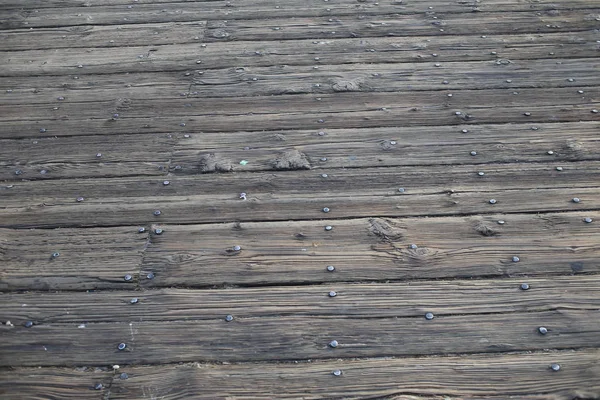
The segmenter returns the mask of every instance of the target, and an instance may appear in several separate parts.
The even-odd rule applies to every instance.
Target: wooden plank
[[[123,5],[105,5],[69,7],[65,5],[55,8],[41,7],[34,10],[4,8],[2,28],[7,29],[29,27],[33,28],[90,25],[136,24],[149,23],[184,22],[203,20],[264,20],[290,18],[325,18],[330,17],[336,19],[351,16],[375,16],[384,15],[421,17],[441,13],[446,17],[455,13],[469,15],[476,14],[542,11],[548,16],[555,16],[570,12],[574,9],[595,9],[596,5],[587,0],[573,0],[573,4],[557,4],[547,0],[532,4],[525,4],[516,0],[490,1],[480,5],[472,2],[445,2],[441,0],[434,0],[426,4],[407,2],[376,3],[370,2],[338,1],[325,5],[320,0],[306,0],[300,3],[289,0],[279,0],[276,8],[270,0],[240,2],[208,1],[198,3],[184,2],[173,2],[166,4],[146,4],[142,3]]]
[[[196,119],[227,116],[238,117],[258,115],[265,119],[315,113],[323,118],[322,127],[327,128],[326,117],[346,113],[377,112],[381,114],[393,114],[415,106],[434,107],[442,102],[446,114],[460,120],[453,110],[473,110],[471,120],[476,120],[478,111],[505,105],[513,112],[520,109],[519,122],[525,122],[533,119],[523,114],[530,108],[537,109],[544,107],[587,107],[588,113],[600,103],[600,86],[586,87],[586,96],[581,96],[573,87],[551,88],[523,88],[514,94],[514,90],[507,88],[480,90],[463,90],[453,91],[453,97],[448,98],[447,93],[438,90],[378,92],[369,93],[347,90],[342,93],[319,93],[320,87],[316,88],[314,94],[266,96],[252,102],[243,97],[205,98],[201,95],[193,98],[130,100],[119,106],[119,100],[74,102],[67,98],[54,100],[54,104],[59,106],[57,110],[45,104],[0,105],[0,122],[15,122],[21,120],[23,112],[28,115],[27,121],[31,123],[53,122],[59,124],[65,120],[73,122],[91,119],[101,120],[105,128],[111,127],[124,120],[131,119],[141,121],[151,117],[179,117],[180,121],[187,122]],[[118,120],[113,120],[113,110],[120,108]],[[332,82],[332,88],[339,87],[339,82]],[[315,95],[320,96],[318,101]]]
[[[21,394],[37,399],[54,398],[48,389],[59,387],[56,398],[98,398],[98,394],[88,389],[99,383],[104,383],[103,394],[111,399],[154,398],[171,399],[179,398],[194,399],[249,398],[260,399],[285,398],[328,399],[335,398],[360,399],[384,396],[393,400],[447,399],[452,396],[473,400],[509,398],[523,400],[567,400],[575,397],[593,398],[598,391],[597,350],[581,350],[515,354],[432,357],[374,360],[313,361],[309,363],[252,363],[220,365],[195,363],[189,364],[131,367],[122,367],[111,376],[110,388],[102,371],[83,371],[61,368],[17,368],[4,372],[0,378],[0,390],[11,398],[17,398]],[[561,369],[558,374],[553,373],[548,366],[560,362]],[[340,378],[332,374],[336,370],[342,370]],[[481,382],[490,383],[483,388]]]
[[[517,92],[511,89],[502,89],[453,91],[454,97],[450,98],[442,91],[425,91],[382,93],[359,93],[353,92],[312,95],[286,95],[262,97],[260,101],[248,101],[244,98],[198,99],[132,101],[117,120],[113,122],[111,110],[115,108],[115,102],[70,103],[67,99],[59,102],[59,111],[38,105],[22,106],[25,111],[39,114],[38,118],[6,120],[0,129],[0,138],[37,137],[43,127],[57,136],[134,133],[161,133],[176,130],[192,132],[254,131],[308,129],[427,126],[468,124],[600,121],[600,114],[594,113],[600,106],[597,100],[598,87],[588,87],[584,97],[571,88],[537,89],[522,89]],[[90,118],[83,120],[81,114]],[[181,129],[182,122],[186,129]]]
[[[33,140],[0,140],[0,180],[31,179],[78,178],[92,178],[123,176],[161,176],[167,174],[175,139],[164,134],[152,134],[148,135],[121,135],[114,140],[108,140],[103,136],[67,137],[44,137]],[[51,131],[39,134],[51,134]],[[18,169],[22,174],[16,175]]]
[[[597,221],[600,217],[597,212],[572,212],[557,214],[523,215],[498,215],[462,217],[394,219],[376,218],[356,220],[226,224],[194,226],[163,226],[164,234],[153,236],[147,244],[134,227],[124,228],[47,231],[5,231],[6,238],[23,237],[33,244],[27,250],[17,251],[21,244],[14,239],[5,239],[1,273],[2,290],[69,290],[103,288],[133,288],[138,279],[143,287],[212,287],[216,285],[335,284],[342,282],[355,282],[421,279],[559,275],[597,273],[599,269],[598,224],[584,224],[583,218],[590,217]],[[336,273],[326,272],[327,265],[336,266]],[[333,231],[324,231],[323,226],[329,222],[333,227]],[[123,280],[124,274],[131,274],[133,279],[128,283]],[[60,252],[59,259],[50,260],[51,253]],[[241,246],[242,252],[229,251],[236,245]],[[151,281],[145,277],[150,271],[156,276]],[[38,244],[49,232],[55,235]],[[122,242],[124,247],[115,249],[115,242]],[[73,237],[81,238],[82,243],[73,243]],[[140,257],[143,245],[145,249],[143,263]],[[519,263],[511,260],[519,256]],[[320,289],[325,294],[329,287]],[[419,246],[412,250],[411,243]],[[119,301],[114,306],[125,305]]]
[[[492,353],[554,349],[595,348],[600,345],[600,311],[557,310],[535,313],[482,314],[475,319],[472,315],[440,316],[429,321],[422,316],[403,319],[394,318],[362,319],[331,317],[300,317],[284,316],[253,318],[239,318],[227,323],[225,319],[200,321],[160,322],[144,322],[89,324],[79,328],[73,324],[42,324],[31,327],[0,325],[3,340],[0,344],[0,351],[5,354],[10,351],[14,359],[0,359],[0,366],[59,366],[166,363],[203,361],[220,362],[305,360],[341,358],[457,354],[488,352]],[[537,332],[539,325],[549,328],[548,334],[542,335]],[[340,344],[334,349],[327,345],[334,339]],[[117,349],[120,342],[128,346],[122,352]]]
[[[55,289],[78,290],[105,288],[132,287],[136,281],[141,263],[142,252],[148,240],[147,234],[138,234],[135,228],[121,228],[73,230],[66,229],[54,230],[32,230],[22,231],[0,230],[0,290],[28,289],[51,290]],[[127,274],[133,275],[132,282],[125,282],[123,277]]]
[[[278,1],[279,7],[274,7],[272,2],[267,0],[255,1],[239,1],[231,2],[212,0],[137,0],[133,5],[131,0],[33,0],[23,3],[18,0],[2,0],[0,3],[5,10],[14,9],[22,10],[35,9],[64,9],[85,7],[84,11],[96,13],[108,10],[117,10],[122,11],[124,7],[114,7],[122,5],[132,5],[135,12],[147,12],[161,6],[168,9],[180,7],[181,12],[192,7],[190,3],[197,3],[196,12],[203,12],[207,10],[220,11],[224,14],[229,13],[228,17],[233,20],[240,11],[244,11],[245,18],[260,8],[265,12],[284,12],[283,8],[288,10],[293,6],[299,15],[308,8],[315,8],[319,5],[321,10],[324,4],[314,1],[307,1],[300,4],[287,0]],[[333,11],[340,9],[344,10],[353,4],[358,11],[378,9],[387,11],[386,6],[393,6],[395,11],[402,12],[436,13],[441,12],[462,12],[522,10],[535,10],[546,11],[566,9],[595,8],[593,3],[588,0],[577,0],[564,4],[553,2],[549,0],[539,0],[528,6],[513,0],[489,0],[482,4],[465,2],[450,3],[438,0],[429,1],[430,6],[394,1],[391,5],[363,2],[356,4],[348,0],[333,2],[327,6]]]
[[[498,398],[524,399],[567,400],[575,398],[595,398],[600,392],[600,372],[597,361],[600,354],[597,350],[523,354],[419,358],[409,359],[312,361],[308,363],[290,364],[239,364],[217,365],[204,364],[174,365],[155,367],[134,367],[125,369],[130,379],[114,381],[110,392],[110,399],[126,399],[151,395],[167,399],[183,398],[190,399],[222,399],[226,398],[281,399],[342,399],[388,398],[398,400],[415,400],[423,398],[439,400],[453,398],[469,399]],[[554,363],[560,363],[562,369],[556,374],[547,367]],[[342,370],[342,375],[338,378],[331,373],[336,370]]]
[[[440,35],[472,35],[474,31],[479,35],[522,33],[573,32],[593,29],[597,27],[595,10],[580,10],[555,13],[525,12],[503,12],[500,17],[498,13],[473,13],[447,14],[437,20],[425,14],[405,15],[389,15],[373,16],[368,19],[329,16],[310,18],[295,18],[292,25],[287,19],[207,21],[205,41],[242,40],[274,40],[321,39],[361,37]]]
[[[333,283],[329,285],[252,288],[235,288],[204,290],[170,289],[138,291],[70,292],[47,293],[41,292],[0,294],[0,321],[10,321],[17,326],[29,320],[39,324],[83,324],[101,322],[115,322],[122,323],[152,321],[208,320],[222,318],[229,314],[241,319],[270,316],[302,316],[368,318],[381,317],[419,317],[430,311],[438,315],[549,311],[557,308],[573,310],[592,310],[600,308],[600,278],[597,274],[572,276],[534,277],[489,280],[422,281],[388,284],[353,284]],[[529,291],[520,291],[520,285],[523,281],[530,285]],[[327,295],[332,289],[336,293],[334,298]],[[139,299],[135,304],[131,304],[131,299]]]
[[[203,30],[196,24],[158,24],[154,25],[106,26],[90,26],[85,29],[62,29],[58,28],[0,31],[0,50],[26,50],[34,59],[38,53],[36,49],[45,50],[67,48],[70,52],[60,51],[61,58],[68,60],[81,52],[78,48],[85,48],[86,56],[76,60],[76,64],[71,65],[71,71],[75,76],[87,73],[90,64],[99,62],[97,55],[102,54],[121,60],[124,68],[133,68],[132,57],[139,64],[147,65],[156,57],[172,59],[171,69],[180,64],[188,66],[194,56],[206,59],[221,59],[229,66],[313,65],[315,55],[324,63],[335,64],[370,62],[382,62],[431,61],[433,52],[446,61],[466,61],[506,59],[572,58],[595,57],[594,32],[566,32],[558,33],[493,35],[485,38],[470,36],[419,36],[398,38],[388,37],[361,39],[343,39],[278,41],[259,41],[203,43],[198,47],[203,38],[200,34]],[[42,62],[59,62],[46,52],[46,57]],[[104,61],[104,67],[119,68]],[[14,55],[6,52],[7,59],[13,59]]]
[[[80,368],[71,369],[61,368],[26,368],[4,370],[0,375],[0,394],[8,399],[14,399],[45,400],[50,399],[97,400],[107,392],[115,373],[104,368]]]
[[[464,164],[481,165],[481,171],[507,176],[502,171],[506,168],[518,170],[533,168],[541,172],[547,169],[539,165],[487,166],[483,164],[550,162],[554,164],[585,160],[597,160],[600,149],[597,134],[600,124],[593,122],[536,124],[533,131],[531,125],[517,124],[396,128],[352,129],[327,129],[321,137],[317,131],[231,132],[224,135],[210,135],[180,132],[169,134],[117,135],[115,140],[107,141],[104,136],[64,136],[29,139],[0,140],[0,179],[16,181],[42,179],[147,175],[164,175],[170,172],[177,175],[194,175],[200,173],[199,162],[205,153],[217,153],[234,172],[273,171],[275,159],[288,149],[297,149],[304,154],[310,167],[333,178],[349,177],[351,172],[339,171],[343,174],[339,177],[335,168],[384,167]],[[572,166],[572,170],[597,169],[594,163],[581,163]],[[20,195],[24,188],[27,197],[35,194],[30,190],[36,186],[27,185],[16,192]],[[311,173],[300,173],[299,180],[311,177]],[[203,183],[212,186],[218,184],[210,179]],[[7,198],[15,197],[9,191],[2,194]],[[248,151],[239,144],[252,144]],[[239,160],[248,160],[247,165],[240,165]],[[469,155],[472,150],[479,152],[475,157]],[[249,191],[247,183],[240,191]],[[39,135],[55,133],[50,130]],[[81,190],[89,194],[87,187]],[[74,197],[80,195],[70,191]]]
[[[108,179],[25,182],[2,187],[8,194],[0,213],[0,226],[15,228],[46,228],[92,226],[108,226],[229,222],[307,220],[337,219],[376,216],[398,217],[411,216],[441,216],[552,211],[597,210],[600,206],[600,190],[597,186],[597,170],[580,172],[567,175],[546,166],[537,168],[541,175],[531,175],[535,169],[525,168],[516,172],[510,165],[505,171],[510,177],[494,182],[483,190],[487,178],[479,176],[473,166],[432,167],[429,171],[421,167],[409,167],[401,169],[354,170],[331,180],[309,171],[304,173],[305,181],[299,179],[298,172],[281,172],[270,174],[233,174],[223,179],[222,175],[181,177],[165,186],[163,180],[158,178],[122,178]],[[441,170],[437,183],[427,184],[427,172]],[[519,186],[506,190],[516,181],[527,175],[531,176]],[[249,193],[249,201],[243,201],[238,197],[241,192]],[[398,191],[400,185],[412,192],[407,195]],[[386,180],[379,183],[372,177],[387,176]],[[37,195],[29,197],[26,188],[32,188]],[[579,203],[572,203],[573,196],[582,199]],[[405,172],[406,176],[399,183],[399,174]],[[231,182],[226,191],[222,190],[226,182]],[[363,186],[356,186],[360,175]],[[328,207],[331,212],[323,213],[323,207]],[[410,181],[415,182],[413,187],[404,184]],[[277,180],[284,183],[279,191]],[[490,204],[489,199],[495,199],[497,204]],[[157,209],[161,215],[153,215]],[[321,220],[318,225],[328,224]],[[85,201],[76,201],[82,196]]]
[[[596,220],[595,212],[533,215],[506,215],[398,220],[379,218],[356,220],[226,224],[195,226],[162,226],[165,233],[154,237],[144,256],[141,284],[147,287],[174,286],[250,285],[308,283],[324,283],[443,278],[466,278],[492,276],[525,276],[598,272],[597,224],[582,223],[585,214]],[[152,280],[144,279],[150,271],[157,277]],[[337,269],[332,273],[325,270],[330,264]],[[322,228],[329,223],[334,228],[327,232]],[[236,244],[242,248],[240,252],[231,251]],[[501,226],[497,220],[506,221]]]

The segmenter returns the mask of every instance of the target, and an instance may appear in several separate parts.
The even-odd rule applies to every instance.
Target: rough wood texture
[[[578,275],[540,278],[528,277],[523,278],[409,282],[369,284],[357,283],[352,284],[327,282],[321,285],[254,288],[236,288],[201,290],[169,289],[134,291],[67,292],[49,293],[41,292],[0,294],[0,320],[19,325],[28,320],[41,324],[80,324],[102,322],[114,322],[123,323],[149,321],[214,320],[230,314],[243,318],[275,316],[340,317],[364,318],[385,317],[421,317],[430,310],[437,315],[470,314],[477,314],[517,312],[537,312],[557,309],[576,310],[592,310],[600,308],[600,278],[596,275]],[[520,283],[530,284],[530,291],[521,291]],[[337,294],[332,298],[328,293],[333,290]],[[137,303],[131,305],[131,299],[138,299]]]
[[[0,351],[0,397],[10,399],[293,399],[497,400],[598,399],[600,331],[600,121],[599,4],[589,0],[427,0],[305,0],[0,0]]]
[[[23,326],[0,326],[3,338],[0,344],[0,352],[6,354],[11,350],[21,366],[54,366],[169,363],[176,362],[210,361],[231,362],[375,357],[525,351],[549,349],[594,348],[600,347],[600,310],[557,310],[544,312],[439,316],[430,321],[422,317],[366,319],[362,318],[281,316],[252,318],[239,318],[227,323],[224,318],[200,321],[112,323],[79,325],[73,324],[42,324],[27,328]],[[15,365],[12,359],[0,359],[0,366]],[[536,330],[541,326],[547,327],[548,333],[542,336]],[[328,345],[333,339],[339,342],[335,349]],[[128,346],[121,351],[117,348],[121,342]]]
[[[133,368],[127,370],[132,377],[127,380],[114,380],[111,389],[110,399],[127,399],[139,396],[165,396],[170,399],[181,398],[205,399],[222,398],[354,399],[377,398],[398,395],[390,398],[408,400],[421,395],[429,399],[436,395],[441,399],[456,398],[478,399],[496,396],[521,399],[525,396],[543,392],[542,399],[569,400],[575,398],[595,398],[600,388],[597,378],[600,373],[597,361],[600,354],[596,351],[578,351],[494,356],[442,357],[410,359],[352,360],[269,365],[260,364],[230,365],[221,366],[217,365],[194,364],[159,368]],[[562,367],[558,374],[552,373],[547,366],[558,361]],[[342,370],[342,376],[338,377],[331,375],[334,370]]]

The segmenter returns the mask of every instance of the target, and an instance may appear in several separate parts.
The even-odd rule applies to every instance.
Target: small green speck
[[[247,160],[241,160],[239,164],[243,166],[244,166],[249,163],[248,162]]]

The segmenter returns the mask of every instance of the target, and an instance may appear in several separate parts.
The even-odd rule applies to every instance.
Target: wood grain
[[[0,290],[15,289],[32,289],[51,290],[57,288],[71,290],[83,290],[101,288],[115,288],[123,286],[134,287],[141,263],[141,255],[148,238],[148,234],[138,234],[135,227],[123,228],[76,230],[63,229],[57,230],[28,230],[24,231],[0,230]],[[131,274],[133,278],[131,282],[124,282],[125,274]]]
[[[193,364],[156,368],[150,367],[128,368],[130,380],[115,380],[111,388],[111,398],[124,399],[144,395],[165,396],[165,399],[185,398],[202,399],[226,398],[245,399],[249,398],[260,399],[282,398],[333,399],[392,398],[398,400],[418,399],[422,396],[437,399],[446,399],[450,396],[470,399],[496,396],[522,399],[543,391],[542,399],[567,400],[575,397],[592,398],[598,395],[600,388],[597,383],[600,372],[597,365],[598,351],[586,351],[536,353],[532,354],[425,358],[409,359],[313,361],[309,363],[289,364],[237,364],[221,366],[217,365]],[[559,374],[551,373],[547,366],[558,361],[562,368]],[[335,370],[342,370],[341,380],[331,374]]]
[[[355,284],[328,282],[320,285],[253,288],[233,288],[200,290],[178,289],[166,289],[135,291],[49,292],[9,293],[0,296],[0,320],[20,324],[29,320],[41,324],[77,324],[115,322],[119,323],[161,321],[188,321],[220,319],[230,314],[240,318],[287,316],[367,318],[396,317],[421,317],[429,310],[437,315],[473,315],[474,319],[479,314],[550,311],[556,309],[569,310],[592,310],[600,308],[600,277],[596,275],[565,276],[439,281],[417,281],[397,283]],[[529,291],[521,291],[520,284],[525,282],[530,285]],[[335,297],[329,297],[329,291],[335,291]],[[139,301],[131,305],[134,298]]]
[[[77,368],[24,368],[3,370],[0,374],[0,395],[13,399],[44,400],[59,400],[63,399],[84,400],[97,400],[101,398],[107,398],[105,394],[113,379],[113,372],[102,368],[90,368],[81,367]],[[102,388],[96,389],[97,385],[102,385]]]
[[[231,222],[310,220],[313,226],[333,225],[338,219],[368,217],[447,216],[504,213],[539,212],[542,198],[545,212],[596,210],[600,207],[600,190],[597,186],[597,166],[574,171],[567,165],[568,175],[544,165],[526,164],[519,171],[510,166],[498,169],[501,175],[496,178],[478,175],[479,166],[386,168],[377,170],[332,171],[332,179],[310,171],[304,172],[305,180],[301,181],[299,171],[282,171],[266,174],[210,174],[172,179],[166,187],[163,179],[142,177],[109,179],[22,182],[3,187],[6,197],[4,208],[0,209],[0,226],[14,228],[41,228],[105,226]],[[359,178],[365,182],[365,187],[352,186]],[[239,198],[242,192],[249,194],[247,202]],[[436,179],[427,175],[433,171],[438,172]],[[521,176],[526,177],[524,182],[517,184]],[[579,203],[571,202],[574,197],[581,199]],[[229,183],[226,193],[221,185]],[[487,173],[494,176],[488,166]],[[497,204],[489,204],[492,198]],[[322,212],[326,206],[330,212]],[[85,201],[76,201],[81,196]]]
[[[261,285],[353,282],[421,279],[560,275],[598,273],[598,224],[584,224],[583,217],[600,220],[597,212],[570,212],[562,214],[520,215],[496,215],[464,217],[393,219],[377,218],[353,220],[226,224],[177,226],[162,225],[163,235],[153,235],[146,244],[146,234],[138,234],[135,227],[103,229],[63,229],[52,231],[55,236],[42,247],[34,241],[27,253],[20,252],[14,237],[41,238],[49,231],[5,231],[4,247],[15,251],[4,253],[2,267],[2,290],[43,290],[111,288],[133,288],[137,279],[145,287],[210,287],[216,285]],[[93,245],[84,251],[70,245],[75,237]],[[116,241],[130,245],[117,251],[114,247]],[[328,265],[336,266],[336,272],[330,273],[325,270]],[[61,253],[60,258],[49,260],[55,250]],[[129,283],[123,280],[125,273],[134,277]],[[231,252],[234,245],[241,246],[242,252]],[[334,229],[328,232],[322,228],[329,223]],[[151,271],[156,277],[150,280],[145,277]],[[520,262],[512,262],[512,256],[520,257]]]
[[[40,324],[29,328],[0,326],[3,337],[0,347],[2,353],[12,352],[14,359],[0,359],[0,366],[50,366],[147,364],[206,361],[230,362],[247,361],[277,361],[350,358],[481,353],[491,353],[553,349],[597,348],[600,344],[600,315],[598,310],[557,310],[545,312],[445,316],[441,315],[428,322],[423,316],[400,319],[396,318],[358,319],[342,317],[301,317],[285,316],[250,318],[238,318],[226,323],[225,318],[201,321],[109,323],[80,326],[73,324]],[[539,335],[537,328],[544,325],[550,331],[545,335]],[[340,345],[333,349],[327,344],[336,339]],[[116,348],[122,342],[129,346],[120,351]]]

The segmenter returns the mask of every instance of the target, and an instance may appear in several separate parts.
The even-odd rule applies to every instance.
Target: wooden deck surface
[[[398,400],[515,399],[600,400],[600,1],[590,0],[0,0],[0,399],[393,399]]]

